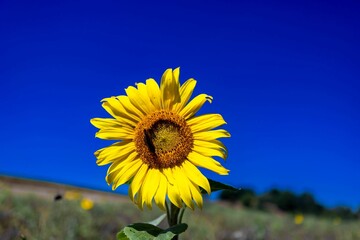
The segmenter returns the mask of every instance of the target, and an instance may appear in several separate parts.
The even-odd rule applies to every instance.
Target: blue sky
[[[240,187],[251,187],[261,192],[271,187],[312,192],[320,202],[332,206],[343,204],[356,208],[360,206],[360,95],[360,57],[359,4],[354,1],[313,1],[303,2],[235,1],[157,2],[105,1],[101,2],[81,1],[17,1],[1,0],[0,5],[0,64],[1,148],[0,173],[72,184],[100,189],[110,190],[104,179],[107,167],[97,167],[92,152],[111,143],[93,138],[96,130],[88,121],[94,117],[108,117],[99,102],[102,98],[125,93],[124,88],[152,77],[158,80],[165,69],[181,66],[181,83],[192,76],[199,81],[195,93],[206,93],[214,97],[213,103],[205,106],[201,113],[220,112],[228,123],[226,127],[233,137],[224,141],[229,149],[229,157],[224,165],[232,171],[225,178],[206,171],[206,176]]]

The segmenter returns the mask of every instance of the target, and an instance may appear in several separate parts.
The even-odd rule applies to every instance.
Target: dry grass
[[[0,194],[0,240],[15,239],[36,239],[40,240],[63,239],[71,240],[92,239],[113,239],[118,230],[131,223],[135,222],[150,221],[163,213],[157,209],[153,211],[140,211],[129,201],[117,201],[111,200],[95,201],[93,208],[89,210],[85,210],[79,205],[83,196],[81,192],[75,199],[68,199],[64,198],[58,201],[54,201],[53,196],[47,197],[28,194],[20,194],[12,192],[7,186],[2,184]],[[193,211],[189,210],[185,213],[184,222],[189,224],[188,230],[182,235],[181,239],[262,239],[274,239],[278,240],[285,239],[312,239],[345,240],[360,239],[360,221],[345,222],[338,219],[334,220],[322,219],[305,215],[303,222],[298,225],[294,223],[294,216],[286,214],[273,214],[250,210],[224,204],[207,202],[202,210]]]

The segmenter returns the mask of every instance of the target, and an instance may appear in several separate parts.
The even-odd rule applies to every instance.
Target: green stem
[[[179,218],[180,209],[172,203],[170,201],[170,210],[166,204],[167,212],[167,214],[169,226],[170,227],[174,226],[180,223],[181,221],[181,219],[183,214],[183,210],[182,213],[180,216],[181,218]],[[178,235],[177,235],[173,237],[173,240],[178,240]]]
[[[185,211],[185,208],[181,208],[178,222],[179,224],[182,223],[182,219]]]
[[[178,207],[171,203],[170,216],[170,221],[169,226],[171,227],[178,224],[178,217],[180,209]]]
[[[170,227],[170,216],[171,216],[169,208],[167,201],[165,203],[167,217],[167,221]]]

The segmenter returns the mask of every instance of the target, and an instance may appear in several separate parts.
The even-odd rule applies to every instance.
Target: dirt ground
[[[125,196],[115,193],[100,191],[61,184],[48,182],[29,179],[25,179],[7,176],[0,176],[0,190],[5,189],[15,194],[33,194],[37,196],[49,199],[54,199],[57,197],[64,197],[67,192],[76,193],[80,194],[82,197],[90,199],[95,202],[112,201],[126,201],[127,198]]]

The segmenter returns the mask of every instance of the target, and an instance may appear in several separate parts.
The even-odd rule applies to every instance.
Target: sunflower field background
[[[71,188],[58,200],[54,200],[54,194],[46,197],[33,194],[20,194],[12,192],[5,180],[0,182],[1,190],[0,195],[0,240],[25,239],[35,239],[39,240],[58,239],[76,240],[99,239],[109,240],[114,238],[119,229],[133,222],[148,222],[163,213],[158,209],[139,211],[136,205],[130,202],[126,196],[116,195],[116,201],[110,200],[94,202],[90,208],[83,202],[82,192],[77,189]],[[305,239],[352,240],[360,239],[360,220],[345,220],[317,217],[310,214],[297,215],[279,211],[275,213],[246,208],[241,204],[233,204],[229,202],[207,201],[204,202],[204,209],[185,212],[184,221],[192,223],[187,231],[179,239],[199,239],[220,240],[224,239],[253,240],[282,240],[288,239],[301,240]]]

